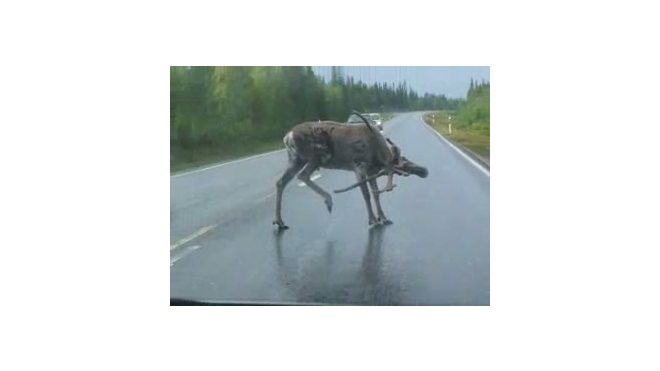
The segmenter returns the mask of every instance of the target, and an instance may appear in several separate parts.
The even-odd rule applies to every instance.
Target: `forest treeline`
[[[396,85],[381,83],[368,84],[343,75],[341,67],[332,67],[329,82],[314,74],[311,67],[247,67],[170,67],[170,133],[171,163],[192,163],[205,156],[230,153],[278,141],[294,124],[311,120],[333,120],[344,123],[354,108],[362,112],[383,112],[418,110],[459,110],[465,103],[465,99],[450,99],[443,95],[427,94],[421,95],[409,88],[405,82]],[[481,123],[483,111],[464,113]]]

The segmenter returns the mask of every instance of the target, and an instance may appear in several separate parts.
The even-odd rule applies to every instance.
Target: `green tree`
[[[477,88],[472,80],[467,100],[449,99],[442,95],[428,94],[421,96],[404,81],[398,84],[376,83],[370,85],[354,78],[345,76],[342,67],[331,67],[331,80],[326,82],[314,74],[311,67],[290,66],[284,67],[195,67],[172,66],[170,70],[170,141],[173,161],[179,161],[193,159],[200,154],[248,147],[266,141],[278,141],[291,126],[303,121],[323,119],[344,122],[353,109],[369,111],[451,109],[465,108],[460,112],[468,121],[482,125],[489,124],[489,107],[482,103],[489,100],[489,83],[484,83]]]

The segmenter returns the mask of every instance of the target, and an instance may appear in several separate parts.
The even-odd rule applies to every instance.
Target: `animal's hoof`
[[[284,224],[281,220],[279,221],[275,220],[277,221],[273,221],[273,225],[277,225],[278,226],[278,230],[281,231],[289,229],[289,227]]]
[[[386,218],[382,218],[379,220],[380,224],[385,225],[390,225],[394,223],[390,220]]]

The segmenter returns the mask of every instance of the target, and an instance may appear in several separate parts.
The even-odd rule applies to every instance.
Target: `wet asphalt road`
[[[328,214],[322,198],[295,179],[287,186],[283,198],[283,220],[292,228],[278,235],[273,224],[275,183],[286,167],[286,153],[281,151],[204,170],[171,177],[170,192],[171,249],[170,254],[170,297],[235,302],[239,301],[390,305],[490,305],[490,178],[458,154],[427,128],[420,119],[422,113],[404,113],[385,123],[385,132],[402,150],[403,155],[430,170],[426,180],[415,176],[395,178],[396,189],[381,196],[384,212],[395,224],[368,230],[367,214],[362,196],[358,188],[346,193],[333,194],[333,213]],[[350,172],[322,169],[315,182],[328,192],[354,183],[356,177]],[[380,178],[379,186],[384,187],[385,178]]]

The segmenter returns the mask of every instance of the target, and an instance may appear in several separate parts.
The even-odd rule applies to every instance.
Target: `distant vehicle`
[[[348,124],[358,124],[363,123],[363,120],[361,118],[354,114],[351,114],[346,122]]]
[[[382,121],[379,114],[364,114],[365,118],[367,118],[371,124],[375,126],[379,131],[383,131]],[[353,114],[351,115],[350,115],[346,123],[352,125],[356,125],[364,124],[364,121],[358,116],[354,114]]]
[[[376,113],[370,113],[371,118],[373,119],[375,123],[380,129],[382,132],[382,118],[380,114]]]

